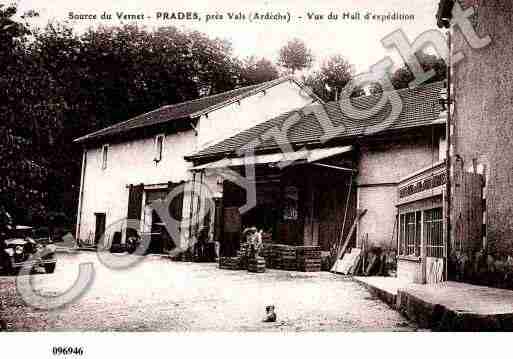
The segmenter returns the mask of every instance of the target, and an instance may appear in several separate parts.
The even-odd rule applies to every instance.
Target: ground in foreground
[[[416,328],[395,311],[370,294],[362,287],[348,278],[329,273],[307,273],[270,270],[263,274],[253,274],[242,271],[220,271],[215,264],[206,264],[171,262],[168,258],[146,257],[139,265],[127,270],[112,270],[101,264],[95,253],[81,253],[76,255],[60,255],[56,272],[52,274],[39,274],[34,276],[35,287],[45,294],[56,294],[72,285],[77,276],[79,263],[93,263],[96,275],[89,290],[78,300],[58,310],[47,312],[28,307],[17,294],[14,277],[0,277],[0,319],[4,330],[13,331],[200,331],[206,330],[213,331],[410,331]],[[278,316],[277,323],[261,323],[267,304],[275,305]]]

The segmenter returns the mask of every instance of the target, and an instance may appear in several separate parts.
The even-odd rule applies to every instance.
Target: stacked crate
[[[267,244],[272,244],[273,238],[272,233],[267,232],[263,232],[262,235],[262,243]]]
[[[301,246],[296,248],[297,266],[297,270],[305,272],[317,272],[321,271],[321,261],[322,263],[321,255],[321,251],[320,247],[314,246]]]
[[[219,259],[219,267],[220,269],[231,270],[240,270],[241,268],[241,258],[239,257],[222,257],[220,258]]]
[[[249,247],[250,246],[246,243],[242,243],[239,250],[238,249],[237,255],[240,259],[240,268],[243,269],[247,269],[248,267]]]
[[[275,248],[278,254],[277,256],[279,259],[279,269],[290,271],[294,271],[297,269],[296,258],[296,249],[294,246],[282,245],[277,245]]]
[[[278,269],[282,268],[281,267],[281,261],[280,254],[276,247],[278,245],[272,244],[264,244],[263,255],[265,259],[267,268]]]
[[[248,271],[254,273],[264,273],[266,269],[266,263],[264,258],[258,256],[254,258],[250,258],[248,261]]]
[[[238,256],[248,256],[249,254],[249,244],[247,243],[241,243],[240,248],[237,253],[238,253]]]
[[[276,269],[281,269],[282,265],[281,253],[279,249],[280,245],[274,244],[271,246],[269,259],[270,265],[267,267],[271,268]]]
[[[262,256],[263,257],[264,257],[266,263],[266,267],[269,268],[275,268],[273,259],[273,246],[272,244],[264,243],[262,247],[262,252],[261,250]]]

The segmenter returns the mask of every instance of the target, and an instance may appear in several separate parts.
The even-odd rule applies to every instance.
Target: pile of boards
[[[297,270],[305,272],[317,272],[321,271],[321,251],[320,247],[308,246],[301,246],[296,248],[296,252]]]
[[[345,275],[368,276],[390,276],[391,267],[391,263],[393,263],[393,254],[386,253],[379,248],[373,248],[364,251],[358,248],[350,248],[343,256],[341,259],[336,262],[332,271],[333,272]]]
[[[223,257],[219,259],[219,268],[231,270],[246,270],[256,273],[264,273],[266,268],[285,270],[290,271],[317,272],[321,272],[321,249],[317,246],[294,246],[279,244],[274,244],[264,243],[257,257],[250,258],[249,250],[246,245],[242,245],[236,257]]]
[[[241,257],[220,257],[219,260],[219,267],[220,269],[231,270],[241,270]]]
[[[264,257],[268,268],[292,271],[317,272],[321,271],[321,249],[317,246],[294,246],[279,244],[265,244],[262,253]]]
[[[294,246],[284,245],[278,245],[273,245],[273,252],[275,253],[274,258],[274,262],[276,266],[275,268],[289,271],[293,271],[297,270],[296,255],[296,251]]]
[[[221,257],[219,260],[219,268],[226,270],[246,270],[253,273],[264,273],[266,270],[266,263],[264,257],[257,256],[253,258],[236,256],[238,257]]]
[[[353,248],[346,252],[340,260],[337,260],[332,270],[333,272],[346,275],[354,275],[358,271],[362,258],[362,250],[357,248]]]
[[[229,270],[246,270],[253,273],[264,273],[266,269],[266,262],[264,257],[258,256],[251,257],[250,252],[249,246],[247,243],[243,243],[237,253],[237,257],[221,257],[219,260],[219,268]]]

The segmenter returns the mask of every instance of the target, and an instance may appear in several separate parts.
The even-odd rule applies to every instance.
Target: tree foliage
[[[297,71],[305,69],[310,68],[314,60],[311,50],[307,48],[306,44],[301,40],[296,38],[296,39],[291,40],[284,46],[280,49],[279,58],[279,65],[287,69],[294,74]]]
[[[0,77],[0,171],[0,200],[15,217],[25,217],[29,212],[34,216],[41,216],[47,203],[48,199],[46,190],[47,186],[48,162],[45,157],[34,148],[34,139],[40,130],[39,122],[35,120],[39,110],[36,106],[35,96],[39,89],[32,79],[36,80],[44,76],[34,72],[36,65],[26,41],[26,35],[30,34],[29,30],[26,25],[13,19],[16,13],[16,7],[0,5],[0,66],[2,70]]]
[[[224,40],[211,38],[200,32],[184,31],[171,27],[150,31],[137,26],[101,27],[77,34],[69,27],[53,22],[41,31],[30,31],[28,26],[15,19],[16,11],[14,7],[0,7],[0,64],[5,71],[0,72],[0,170],[0,197],[18,222],[42,222],[48,211],[69,213],[69,222],[73,224],[80,183],[81,149],[71,141],[77,137],[162,106],[230,90],[242,83],[240,62],[232,55],[230,44]],[[259,81],[257,76],[251,81]]]
[[[416,56],[425,73],[431,70],[435,70],[435,75],[428,80],[425,84],[441,81],[447,79],[447,66],[445,61],[443,58],[423,52],[418,52]],[[395,89],[399,89],[408,88],[410,83],[415,79],[414,75],[409,66],[407,64],[396,70],[390,77],[393,85]]]
[[[341,55],[335,55],[330,57],[322,63],[320,69],[307,76],[304,83],[311,87],[316,94],[327,101],[334,101],[337,97],[351,80],[354,73],[354,67]]]
[[[252,85],[277,79],[279,76],[279,71],[277,67],[270,61],[264,58],[257,59],[257,58],[253,56],[244,60],[242,64],[241,73],[241,80],[244,85]]]

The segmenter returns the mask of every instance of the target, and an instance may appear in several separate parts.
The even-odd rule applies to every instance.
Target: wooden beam
[[[313,165],[321,167],[329,168],[343,171],[347,172],[356,173],[357,171],[357,170],[349,168],[332,165],[325,164],[319,163],[313,163]]]

